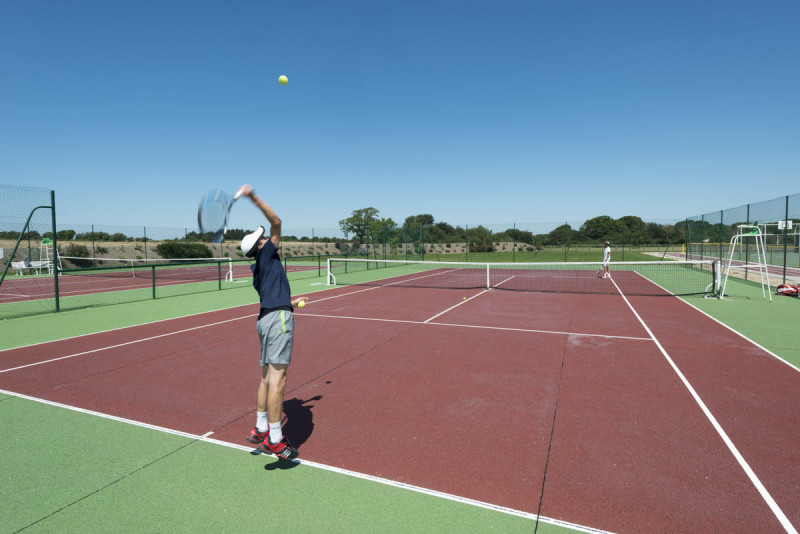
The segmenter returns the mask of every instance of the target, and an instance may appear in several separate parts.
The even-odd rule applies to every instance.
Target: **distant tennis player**
[[[241,243],[241,250],[246,257],[256,259],[251,268],[253,272],[253,285],[259,295],[260,305],[257,327],[261,345],[260,355],[261,377],[257,394],[257,423],[246,439],[250,442],[258,445],[263,452],[275,454],[279,459],[292,460],[298,456],[298,451],[283,436],[281,425],[284,392],[287,372],[291,357],[294,327],[293,306],[306,298],[291,299],[290,286],[278,252],[281,236],[281,220],[269,205],[256,195],[251,186],[245,184],[242,195],[249,197],[262,212],[270,224],[269,238],[265,237],[265,229],[262,225],[254,232],[245,236]]]
[[[603,253],[604,253],[603,262],[603,278],[611,278],[609,267],[610,260],[611,254],[610,242],[606,241],[604,244],[604,248]]]

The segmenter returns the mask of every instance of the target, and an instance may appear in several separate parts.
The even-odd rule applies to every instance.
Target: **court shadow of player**
[[[286,416],[286,421],[283,427],[283,432],[290,443],[299,449],[302,444],[308,439],[313,431],[313,414],[311,410],[314,407],[308,403],[322,399],[322,396],[316,396],[304,401],[296,398],[284,401],[283,409]],[[269,471],[278,469],[283,470],[291,469],[300,464],[290,461],[282,461],[276,459],[276,461],[268,463],[264,466],[265,470]]]
[[[314,428],[312,408],[311,402],[321,400],[323,397],[319,395],[306,400],[302,400],[295,398],[284,401],[283,409],[286,417],[286,421],[283,427],[283,433],[291,444],[299,448],[306,442],[312,433]]]

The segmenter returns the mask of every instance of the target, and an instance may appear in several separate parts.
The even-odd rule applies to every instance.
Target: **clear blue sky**
[[[33,185],[56,189],[60,227],[76,224],[193,227],[201,193],[214,186],[232,191],[248,182],[283,216],[285,229],[333,228],[354,209],[372,206],[401,224],[407,215],[426,213],[454,225],[576,221],[600,215],[636,215],[648,220],[676,219],[800,191],[800,2],[564,1],[202,1],[7,1],[0,12],[0,183]],[[231,226],[254,227],[262,221],[251,205],[232,214]],[[287,87],[277,84],[281,73],[290,78]]]

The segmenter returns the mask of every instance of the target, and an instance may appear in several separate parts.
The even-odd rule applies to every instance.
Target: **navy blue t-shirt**
[[[272,241],[268,240],[266,244],[258,251],[255,263],[250,266],[253,273],[253,286],[260,295],[260,307],[267,310],[284,309],[292,311],[290,286],[277,250]]]

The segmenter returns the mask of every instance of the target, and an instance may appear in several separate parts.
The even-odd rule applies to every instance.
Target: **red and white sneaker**
[[[260,447],[263,452],[274,454],[281,460],[292,460],[298,457],[299,453],[297,449],[292,446],[284,436],[279,443],[272,444],[267,434],[266,439],[261,443]]]
[[[248,442],[258,445],[264,442],[267,437],[269,433],[268,429],[262,433],[258,431],[257,427],[254,427],[250,432],[250,433],[246,438]]]

